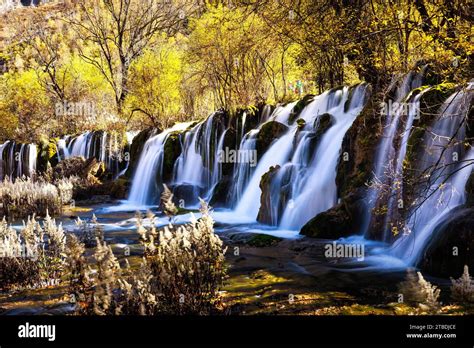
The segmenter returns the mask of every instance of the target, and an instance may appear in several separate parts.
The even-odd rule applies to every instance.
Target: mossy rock
[[[161,172],[160,175],[160,183],[163,181],[168,181],[172,179],[174,165],[176,161],[181,154],[182,150],[181,141],[181,136],[183,133],[179,131],[176,131],[169,134],[164,144],[163,163],[163,175],[161,180]]]
[[[341,156],[338,164],[336,182],[339,196],[344,197],[362,187],[371,179],[373,167],[374,156],[379,140],[379,134],[381,134],[381,128],[379,108],[380,97],[375,96],[369,99],[367,103],[359,115],[344,136],[341,151]]]
[[[423,252],[422,257],[418,265],[423,271],[433,276],[446,278],[450,277],[457,278],[462,274],[464,265],[468,265],[470,271],[474,269],[474,208],[470,208],[462,206],[452,210],[447,217],[437,226],[433,232],[433,236]],[[453,255],[454,248],[456,248],[457,254]]]
[[[285,125],[276,121],[269,121],[262,125],[256,139],[256,147],[258,158],[261,158],[267,150],[273,141],[279,138],[283,134],[287,131],[288,127]]]
[[[256,234],[250,238],[247,243],[250,246],[260,248],[273,246],[277,244],[282,240],[281,238],[265,234]]]
[[[321,115],[315,120],[314,126],[315,132],[317,138],[320,139],[323,134],[334,124],[334,116],[333,116],[329,113],[325,113]]]
[[[304,129],[306,125],[306,121],[304,119],[300,118],[296,121],[297,125],[299,131],[300,130]]]
[[[358,191],[358,192],[350,195],[344,199],[338,204],[332,208],[324,212],[321,212],[303,226],[300,231],[300,234],[310,237],[328,239],[336,239],[356,234],[360,225],[360,218],[364,209],[364,205],[362,199],[363,196],[362,191]]]
[[[160,129],[148,128],[143,130],[137,134],[134,138],[130,147],[130,161],[129,166],[125,174],[126,178],[131,178],[134,173],[144,146],[147,140],[154,134],[158,134],[162,131]]]
[[[48,164],[54,167],[58,162],[58,155],[57,144],[58,138],[53,138],[49,139],[42,139],[37,147],[38,148],[37,167],[38,172],[44,172],[48,169]]]
[[[315,96],[311,94],[307,94],[309,95],[306,95],[300,100],[296,103],[291,112],[289,118],[289,124],[292,124],[299,116],[305,107],[313,101]]]

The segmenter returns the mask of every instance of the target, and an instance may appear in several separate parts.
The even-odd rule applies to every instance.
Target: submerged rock
[[[433,238],[428,244],[418,265],[423,271],[433,276],[446,278],[450,277],[457,278],[462,274],[464,265],[468,265],[470,270],[474,270],[474,208],[462,206],[452,211],[447,219],[442,222],[433,232]]]

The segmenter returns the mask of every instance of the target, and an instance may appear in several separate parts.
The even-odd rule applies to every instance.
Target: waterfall
[[[149,138],[146,142],[143,149],[132,181],[132,185],[128,200],[130,203],[138,205],[148,205],[156,203],[157,196],[161,191],[163,162],[164,154],[164,145],[169,134],[175,131],[183,131],[189,127],[192,123],[180,123],[160,133]]]
[[[187,205],[192,205],[197,202],[197,196],[201,196],[205,198],[209,198],[215,186],[218,182],[221,176],[221,163],[218,163],[218,151],[222,149],[226,130],[215,123],[217,113],[213,113],[205,120],[199,123],[184,135],[183,150],[175,163],[173,173],[173,186],[189,186],[193,187],[193,197],[186,197]]]
[[[140,132],[134,131],[127,131],[126,134],[127,149],[126,150],[127,157],[125,159],[126,166],[119,172],[117,174],[113,179],[117,179],[125,174],[129,168],[130,162],[129,150],[133,141],[135,137]]]
[[[277,109],[269,119],[288,125],[288,130],[280,138],[273,142],[259,161],[235,209],[235,213],[240,216],[256,218],[260,207],[260,180],[270,167],[281,166],[271,185],[271,220],[275,225],[279,219],[277,215],[278,207],[287,203],[281,201],[280,194],[288,183],[292,187],[289,191],[289,201],[281,217],[280,227],[286,229],[297,229],[318,213],[331,207],[337,202],[337,191],[335,182],[337,165],[343,138],[346,132],[362,109],[364,102],[366,85],[359,85],[355,89],[348,113],[344,112],[344,106],[349,94],[349,88],[327,92],[314,98],[312,102],[304,108],[299,117],[306,122],[303,130],[299,129],[300,125],[295,122],[289,125],[289,120],[294,104],[284,108]],[[318,150],[308,159],[309,149],[316,135],[314,128],[318,129],[319,117],[330,112],[333,124],[322,137]]]
[[[37,155],[37,148],[35,144],[18,144],[13,141],[6,141],[0,148],[0,162],[1,166],[0,175],[0,179],[3,180],[7,177],[12,179],[25,176],[26,177],[33,177],[36,171]]]
[[[268,170],[272,166],[281,165],[287,161],[289,157],[292,148],[293,138],[296,130],[296,126],[289,129],[282,137],[275,141],[258,162],[258,163],[252,174],[250,179],[243,192],[242,197],[236,206],[235,211],[237,215],[254,218],[256,218],[260,204],[260,191],[259,186],[261,178]],[[278,109],[278,113],[271,117],[272,120],[285,119],[287,122],[295,103],[290,103],[286,107]],[[240,170],[245,171],[245,169],[238,169]]]
[[[332,123],[322,136],[312,157],[307,161],[308,146],[312,136],[311,132],[304,133],[297,145],[291,162],[290,195],[279,226],[285,229],[298,229],[317,214],[330,208],[337,203],[336,170],[340,155],[342,143],[345,134],[364,107],[367,85],[358,85],[354,90],[347,113],[344,107],[349,95],[349,91],[346,87],[333,93],[326,93],[315,99],[303,112],[301,117],[306,120],[306,128],[310,124],[320,120],[321,113],[330,113]]]
[[[265,106],[262,112],[261,122],[257,129],[253,129],[243,136],[239,146],[239,150],[248,153],[256,151],[257,137],[261,127],[267,120],[276,121],[283,123],[287,123],[290,114],[297,102],[293,102],[283,106],[278,106],[272,114],[270,114],[272,108],[268,105]],[[233,204],[236,205],[241,201],[244,191],[253,175],[255,168],[251,165],[250,161],[235,161],[233,173],[233,184],[231,188],[231,194]],[[258,178],[256,176],[254,184],[259,184]],[[266,167],[262,165],[261,170]],[[272,160],[268,156],[267,160]]]
[[[115,132],[97,131],[87,131],[77,136],[73,137],[68,135],[58,140],[57,145],[58,161],[73,157],[82,157],[86,159],[95,158],[104,163],[108,172],[112,174],[115,179],[125,172],[123,168],[128,166],[128,161],[122,159],[124,151],[122,147],[121,137]],[[130,136],[133,139],[132,133],[125,135],[129,147],[130,144]]]
[[[378,147],[376,154],[372,181],[377,181],[381,183],[385,183],[387,179],[386,172],[391,164],[392,159],[396,157],[394,145],[394,140],[398,133],[400,119],[404,111],[404,108],[397,108],[394,113],[392,109],[387,107],[385,122],[383,129],[383,134]],[[396,90],[393,103],[402,103],[412,90],[421,86],[423,75],[422,73],[416,74],[412,72],[405,75],[401,83]],[[363,221],[361,231],[364,235],[367,235],[372,221],[372,213],[378,202],[381,193],[379,188],[369,188],[366,199],[367,203],[366,215],[363,217]],[[387,104],[391,105],[392,100]]]
[[[397,228],[391,220],[396,220],[397,211],[397,201],[401,199],[403,202],[403,162],[405,158],[409,138],[414,121],[417,116],[419,116],[420,106],[420,101],[421,97],[429,88],[424,90],[413,98],[413,100],[407,113],[407,118],[405,122],[405,125],[401,133],[401,140],[396,158],[390,160],[389,169],[387,169],[392,171],[390,179],[390,195],[388,199],[386,215],[385,213],[383,239],[386,241],[390,240],[392,233],[392,228],[396,227]],[[403,114],[404,112],[400,110],[399,114]],[[408,97],[407,100],[411,100]]]
[[[465,124],[463,120],[472,99],[472,84],[467,91],[456,92],[446,100],[440,110],[438,118],[429,131],[425,134],[424,143],[425,151],[420,162],[420,168],[423,177],[428,178],[428,182],[417,190],[417,198],[414,203],[406,223],[405,233],[395,242],[391,251],[393,255],[403,260],[410,265],[416,265],[428,241],[432,238],[432,234],[438,224],[444,220],[451,210],[465,202],[465,187],[468,179],[474,167],[474,150],[472,146],[460,162],[457,157],[463,152],[465,133]]]

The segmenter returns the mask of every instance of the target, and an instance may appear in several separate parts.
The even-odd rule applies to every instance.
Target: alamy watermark
[[[380,104],[380,112],[385,115],[391,114],[392,115],[399,114],[400,116],[404,116],[413,115],[415,119],[420,119],[420,108],[418,103],[396,102],[390,100]]]
[[[346,258],[357,259],[357,261],[363,261],[365,257],[365,248],[364,244],[337,243],[335,240],[334,242],[326,244],[324,247],[325,251],[324,256],[329,259],[333,258],[337,259],[342,258]]]
[[[95,103],[86,101],[76,102],[71,102],[65,101],[61,103],[56,103],[55,108],[55,113],[57,117],[62,116],[74,116],[93,117],[97,116],[97,113]]]
[[[226,147],[222,150],[219,150],[217,154],[217,159],[219,163],[249,163],[250,167],[255,167],[257,164],[257,150],[237,150]]]

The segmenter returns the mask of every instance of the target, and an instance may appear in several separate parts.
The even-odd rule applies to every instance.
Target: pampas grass
[[[73,179],[62,179],[57,181],[53,184],[43,181],[34,181],[29,178],[17,178],[14,182],[7,179],[0,183],[0,202],[2,205],[4,215],[10,219],[19,218],[25,218],[32,215],[45,216],[48,211],[51,215],[56,215],[61,212],[63,205],[71,202],[73,191]]]

